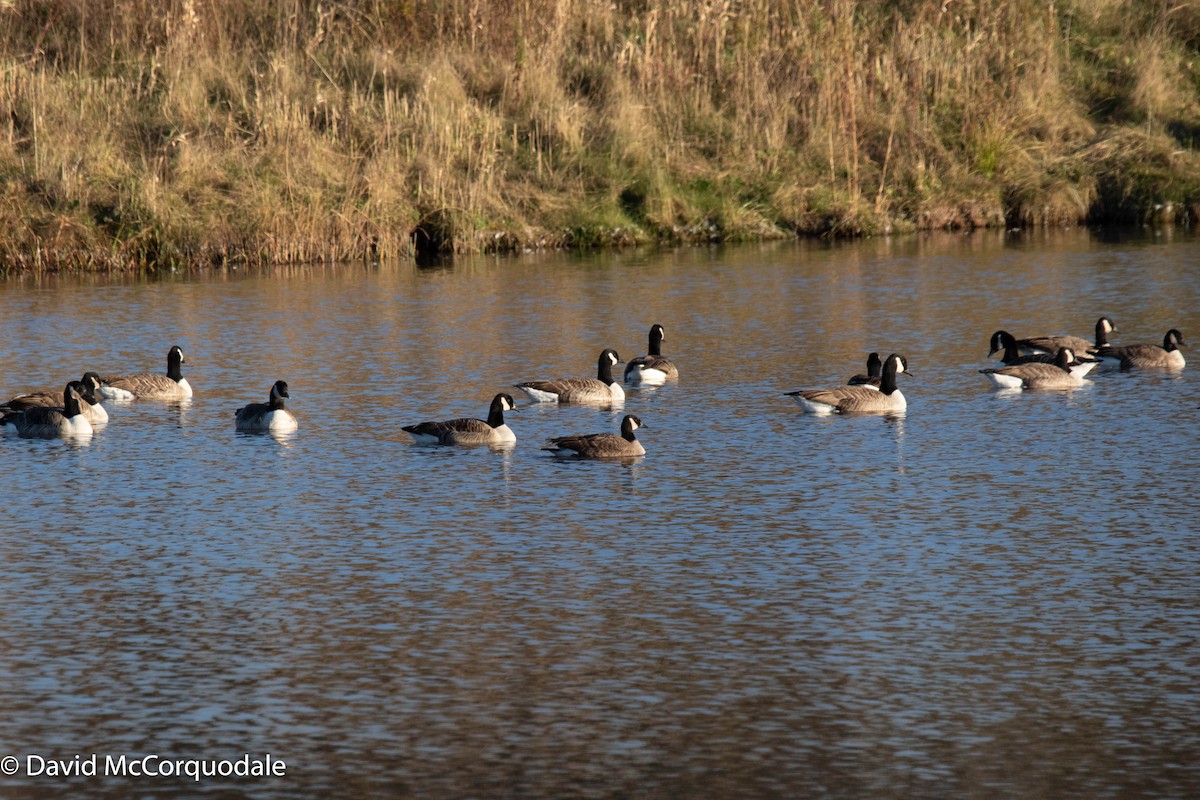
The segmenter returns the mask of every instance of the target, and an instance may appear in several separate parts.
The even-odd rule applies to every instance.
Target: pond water
[[[1185,797],[1200,795],[1200,440],[1200,354],[1180,373],[1104,371],[1075,391],[997,392],[983,376],[990,333],[1091,335],[1101,314],[1117,322],[1114,343],[1159,342],[1169,327],[1200,340],[1200,241],[1180,231],[1117,236],[1075,231],[688,249],[665,252],[464,259],[429,270],[405,263],[218,273],[170,278],[20,278],[0,285],[0,393],[60,386],[84,372],[164,371],[168,347],[182,345],[192,401],[108,403],[111,421],[86,442],[0,439],[5,478],[0,547],[0,753],[18,759],[0,779],[2,797],[816,798]],[[656,321],[682,377],[660,388],[630,388],[623,410],[530,405],[512,383],[593,373],[602,347],[640,356]],[[784,391],[844,383],[872,350],[908,356],[905,416],[806,416]],[[500,390],[518,397],[513,449],[414,446],[400,425],[485,413]],[[646,456],[627,463],[559,460],[539,448],[548,436],[617,430],[622,412],[640,416]],[[233,409],[262,400],[282,377],[301,427],[290,437],[234,433]],[[261,760],[284,761],[285,775],[190,778],[186,761]],[[85,765],[96,754],[99,775],[56,775],[38,759]]]

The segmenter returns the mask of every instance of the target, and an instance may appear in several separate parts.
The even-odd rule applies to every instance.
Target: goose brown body
[[[429,444],[482,445],[503,445],[515,443],[516,439],[515,433],[509,428],[504,419],[504,412],[516,410],[512,395],[501,393],[494,396],[489,409],[488,419],[462,418],[443,421],[431,421],[403,427],[417,442]]]
[[[613,380],[611,368],[621,360],[615,350],[605,349],[600,354],[597,365],[597,378],[566,378],[551,380],[522,382],[514,385],[536,402],[552,402],[594,405],[611,405],[623,403],[625,398],[624,392],[620,385]]]

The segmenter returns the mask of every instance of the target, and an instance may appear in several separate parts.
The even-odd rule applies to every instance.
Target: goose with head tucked
[[[290,397],[286,381],[278,380],[271,387],[268,403],[252,403],[237,409],[235,413],[235,429],[241,432],[263,432],[284,433],[296,430],[299,424],[292,412],[286,408],[285,401]]]
[[[542,448],[560,456],[572,456],[595,459],[630,458],[645,455],[645,449],[636,437],[635,431],[645,426],[637,416],[630,414],[623,417],[619,436],[611,433],[603,433],[557,437],[551,438],[546,446]]]
[[[77,387],[80,398],[81,411],[92,425],[107,423],[109,416],[102,403],[103,398],[97,394],[102,384],[97,373],[90,371],[84,374]],[[0,406],[0,412],[17,412],[36,407],[62,407],[64,397],[61,392],[41,391],[15,396]]]
[[[4,415],[0,420],[5,432],[27,438],[50,438],[80,436],[90,436],[93,432],[93,428],[80,407],[82,384],[74,381],[66,386],[63,393],[61,406],[33,406],[22,411]]]
[[[1118,364],[1122,370],[1137,369],[1152,369],[1181,370],[1185,365],[1185,359],[1178,347],[1187,345],[1180,331],[1173,328],[1166,333],[1161,347],[1155,344],[1136,344],[1117,347],[1109,346],[1096,349],[1092,353],[1107,362]]]
[[[660,385],[669,380],[677,379],[679,374],[676,365],[661,354],[661,344],[665,339],[665,331],[662,325],[655,323],[649,332],[648,354],[629,361],[624,372],[625,383],[635,384]]]
[[[1015,336],[1001,329],[991,336],[989,357],[1000,353],[1000,360],[1007,366],[1015,366],[1032,363],[1056,364],[1057,354],[1053,356],[1043,353],[1020,355]],[[1075,356],[1069,363],[1070,372],[1080,378],[1084,377],[1101,363],[1101,359],[1082,356],[1071,348],[1067,348]]]
[[[1069,348],[1060,348],[1053,363],[1029,362],[1004,367],[979,370],[998,388],[1011,389],[1062,389],[1079,387],[1085,384],[1083,375],[1072,371],[1073,365],[1077,364],[1073,351]]]
[[[877,352],[871,352],[868,357],[866,364],[867,373],[854,375],[848,380],[847,385],[852,386],[864,386],[878,389],[881,384],[882,376],[882,360]]]
[[[146,399],[169,400],[190,398],[193,394],[192,387],[182,375],[181,366],[185,361],[182,349],[178,346],[172,346],[167,355],[167,374],[137,373],[121,376],[103,378],[103,385],[100,390],[101,395],[109,399],[118,400]]]
[[[612,367],[620,362],[620,356],[612,349],[604,349],[600,354],[597,367],[597,378],[564,378],[555,380],[533,381],[514,384],[536,402],[544,403],[551,402],[593,405],[617,405],[624,402],[625,394],[619,383],[613,380]]]
[[[1108,317],[1100,317],[1096,322],[1094,343],[1080,337],[1064,335],[1039,336],[1016,340],[1016,346],[1021,354],[1046,354],[1055,357],[1060,349],[1065,347],[1080,355],[1092,349],[1108,346],[1108,334],[1118,331],[1115,325]]]
[[[464,418],[441,421],[431,421],[403,427],[418,444],[469,445],[508,445],[516,442],[515,434],[505,422],[504,412],[517,410],[512,395],[498,392],[490,403],[488,419]]]
[[[906,400],[896,383],[897,374],[911,375],[907,367],[907,361],[902,355],[892,353],[883,362],[880,386],[876,388],[862,385],[848,385],[822,389],[801,390],[785,393],[797,401],[806,412],[821,415],[836,413],[894,413],[905,412],[907,405]]]

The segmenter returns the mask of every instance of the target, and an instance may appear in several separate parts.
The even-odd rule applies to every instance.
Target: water
[[[0,569],[0,753],[18,757],[18,774],[0,779],[2,797],[307,797],[535,798],[1188,797],[1200,794],[1200,529],[1197,358],[1181,374],[1105,373],[1074,392],[999,393],[980,374],[991,332],[1090,334],[1100,314],[1116,320],[1115,342],[1159,341],[1170,326],[1200,339],[1200,243],[1189,235],[1114,237],[1073,232],[1031,237],[995,234],[576,257],[559,254],[460,260],[448,269],[361,265],[163,279],[21,279],[0,286],[0,388],[9,395],[98,371],[163,370],[169,345],[183,346],[193,402],[109,404],[113,420],[87,443],[0,440],[5,479]],[[682,369],[678,384],[630,392],[624,411],[640,415],[647,455],[630,463],[561,462],[538,449],[548,435],[617,430],[619,412],[530,406],[508,418],[520,441],[509,451],[411,446],[400,424],[485,414],[492,395],[521,380],[592,374],[601,348],[642,355],[651,323],[665,324],[664,350]],[[905,417],[805,417],[783,391],[845,382],[872,350],[909,356]],[[283,777],[28,776],[29,760],[121,757],[232,761],[270,755],[286,763]],[[234,433],[232,410],[265,397],[275,379],[287,379],[301,429],[287,438]]]

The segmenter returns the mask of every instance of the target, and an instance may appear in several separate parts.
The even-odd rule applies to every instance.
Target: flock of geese
[[[1181,370],[1186,362],[1178,347],[1187,345],[1179,330],[1170,329],[1161,344],[1113,345],[1107,338],[1118,329],[1108,317],[1101,317],[1096,324],[1094,342],[1074,336],[1043,336],[1018,339],[1004,329],[991,336],[989,357],[998,357],[1004,366],[978,370],[1001,389],[1064,389],[1082,385],[1088,372],[1103,363],[1123,369]],[[6,434],[29,438],[85,436],[109,419],[102,401],[180,400],[192,397],[192,388],[182,374],[183,351],[174,345],[167,355],[167,374],[138,373],[105,377],[91,370],[67,385],[61,394],[45,391],[19,395],[0,405],[0,424]],[[838,413],[894,413],[906,411],[907,403],[896,382],[898,374],[911,375],[906,357],[893,353],[883,359],[873,352],[868,356],[866,373],[853,376],[846,385],[786,392],[808,413],[823,415]],[[613,375],[613,367],[622,362],[616,350],[605,348],[599,355],[596,377],[528,381],[513,385],[535,402],[611,407],[623,404],[626,393]],[[511,394],[499,393],[493,398],[487,419],[462,418],[403,426],[416,443],[451,445],[511,445],[517,438],[505,421],[504,412],[518,410]],[[619,434],[603,433],[552,437],[543,449],[559,455],[589,458],[629,458],[646,453],[635,432],[644,425],[638,416],[629,413],[622,418]],[[288,385],[280,379],[271,386],[268,402],[247,404],[233,412],[236,431],[286,433],[297,429],[297,418],[287,409]],[[650,328],[648,353],[627,363],[622,377],[631,385],[659,385],[678,378],[679,370],[660,350],[666,335],[662,324]]]
[[[557,403],[607,407],[623,405],[626,393],[613,375],[613,367],[622,362],[619,353],[606,347],[598,357],[596,379],[576,377],[527,381],[513,385],[536,403]],[[501,393],[493,397],[487,420],[468,418],[428,422],[403,427],[418,443],[479,445],[505,445],[516,442],[515,435],[504,421],[503,412],[517,410],[512,395]],[[543,449],[558,455],[598,459],[644,456],[645,449],[634,433],[644,425],[638,415],[628,414],[622,418],[619,435],[608,433],[563,436],[551,438]],[[623,374],[624,382],[633,385],[659,385],[678,378],[678,367],[660,352],[666,331],[661,324],[654,324],[648,334],[648,353],[628,362]]]
[[[163,400],[183,400],[193,397],[193,389],[181,373],[185,357],[180,346],[172,346],[168,353],[166,374],[140,373],[104,377],[93,371],[86,372],[80,381],[70,381],[61,394],[43,391],[19,395],[0,405],[0,424],[6,434],[29,438],[50,438],[91,435],[95,425],[106,423],[109,418],[102,401]],[[297,429],[296,417],[284,407],[288,392],[286,381],[278,380],[271,387],[268,403],[250,403],[235,411],[235,426],[239,432],[288,432]]]

